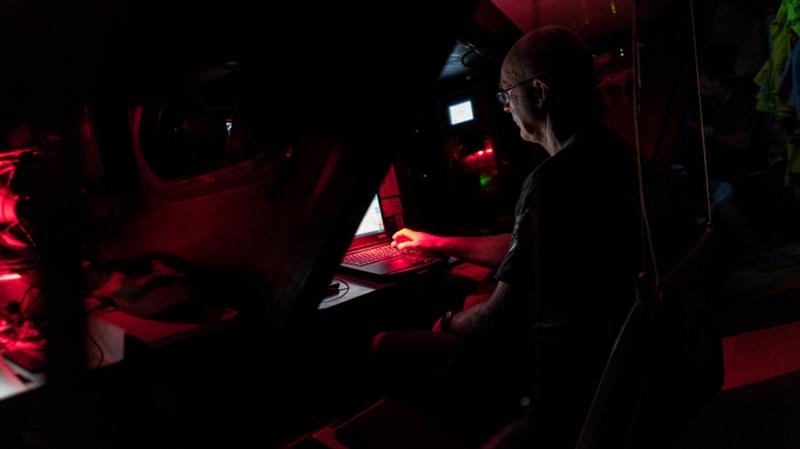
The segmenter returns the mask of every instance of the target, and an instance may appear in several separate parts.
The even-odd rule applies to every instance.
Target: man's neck
[[[542,131],[542,140],[541,144],[551,157],[556,155],[559,152],[574,142],[580,133],[580,129],[573,127],[562,130],[554,126],[550,120],[547,120]]]

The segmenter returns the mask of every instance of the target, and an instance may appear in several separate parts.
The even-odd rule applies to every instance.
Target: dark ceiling
[[[633,0],[484,0],[479,3],[474,15],[475,21],[497,37],[501,37],[509,46],[521,34],[546,25],[560,25],[572,28],[589,40],[629,28],[632,22]],[[466,75],[471,72],[469,65],[471,56],[475,56],[475,50],[459,42],[455,47],[441,73],[440,78],[452,78]],[[645,22],[667,4],[669,0],[648,0],[639,2],[638,13],[641,21]],[[495,49],[482,49],[496,63],[501,60],[507,47],[500,53]]]

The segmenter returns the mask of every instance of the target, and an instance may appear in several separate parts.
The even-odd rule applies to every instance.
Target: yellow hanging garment
[[[788,98],[782,98],[779,94],[783,74],[789,61],[796,36],[800,35],[800,0],[784,0],[781,5],[775,18],[770,27],[771,52],[769,58],[753,80],[762,87],[757,95],[756,110],[775,114],[778,118],[786,118],[795,112],[788,102]]]

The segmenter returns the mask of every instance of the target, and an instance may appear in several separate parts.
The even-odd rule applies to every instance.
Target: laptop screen
[[[356,232],[355,237],[359,237],[379,233],[384,231],[384,225],[382,217],[378,195],[376,194],[370,204]]]

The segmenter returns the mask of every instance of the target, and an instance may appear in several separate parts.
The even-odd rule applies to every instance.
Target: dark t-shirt
[[[598,126],[580,133],[576,141],[537,167],[524,182],[515,212],[515,223],[508,253],[497,272],[496,278],[521,291],[524,304],[518,304],[512,327],[527,334],[535,355],[535,393],[545,419],[550,420],[564,432],[577,433],[617,334],[635,297],[636,270],[640,255],[639,249],[640,230],[635,184],[635,166],[630,148],[610,131]]]

